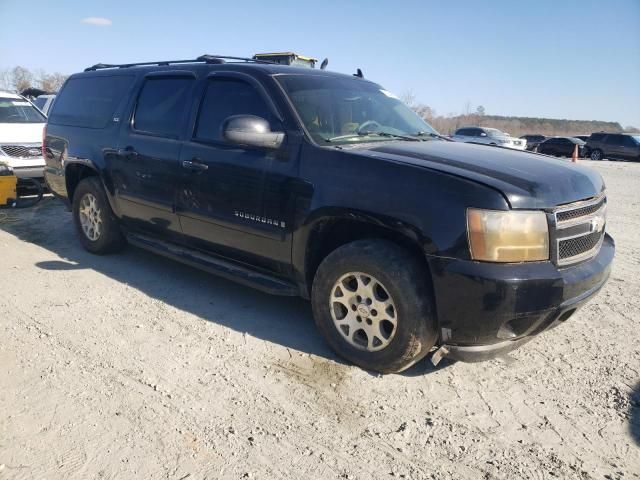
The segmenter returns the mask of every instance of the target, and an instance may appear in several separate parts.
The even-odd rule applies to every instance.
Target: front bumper
[[[580,307],[595,295],[605,283],[608,278],[615,251],[614,240],[606,234],[601,249],[595,257],[575,265],[559,268],[551,262],[512,264],[497,264],[436,257],[428,257],[432,276],[440,333],[440,345],[445,346],[447,357],[466,361],[479,361],[510,351],[529,341],[532,337],[565,321]]]
[[[44,179],[44,166],[30,167],[14,167],[13,169],[14,175],[18,178],[33,178]]]

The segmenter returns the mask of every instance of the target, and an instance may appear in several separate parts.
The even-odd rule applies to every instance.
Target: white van
[[[43,178],[45,162],[41,152],[43,130],[47,118],[31,103],[23,97],[12,93],[0,91],[0,161],[9,164],[18,178]]]

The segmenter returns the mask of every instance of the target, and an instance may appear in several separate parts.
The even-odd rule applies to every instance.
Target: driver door
[[[184,236],[190,246],[273,270],[290,263],[290,236],[287,232],[290,224],[287,212],[287,179],[294,175],[293,159],[287,155],[286,145],[279,150],[231,144],[222,137],[223,124],[228,117],[236,115],[253,115],[266,119],[273,130],[282,130],[282,126],[260,85],[254,80],[243,75],[216,74],[207,78],[191,139],[184,144],[180,156],[180,186],[177,197],[177,211]],[[289,158],[284,162],[281,157]]]

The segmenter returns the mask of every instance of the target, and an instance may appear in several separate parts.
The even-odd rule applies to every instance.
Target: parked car
[[[402,371],[433,351],[434,364],[443,356],[464,360],[480,360],[518,347],[539,333],[564,322],[606,283],[614,253],[614,241],[605,231],[606,194],[603,180],[596,171],[529,153],[456,142],[444,138],[383,87],[363,78],[306,68],[207,56],[190,61],[92,67],[67,79],[53,106],[45,132],[46,180],[52,192],[70,206],[80,244],[91,253],[104,254],[119,250],[127,242],[272,294],[309,297],[318,330],[338,354],[363,368],[384,372]]]
[[[593,133],[589,138],[586,145],[586,151],[588,156],[593,160],[600,160],[604,159],[634,161],[640,161],[640,134],[636,133],[608,133],[601,132],[597,133]]]
[[[47,118],[32,104],[22,96],[7,92],[0,91],[0,160],[9,164],[18,179],[30,178],[42,179],[45,162],[42,153],[42,147],[43,129]]]
[[[37,107],[46,115],[47,115],[56,96],[57,95],[51,94],[41,95],[33,100],[33,104]]]
[[[480,127],[464,127],[456,130],[452,138],[456,141],[478,143],[489,145],[499,146],[521,150],[525,150],[527,144],[526,140],[514,138],[503,132],[497,129]]]
[[[579,139],[585,142],[589,139],[590,135],[574,135],[571,137]]]
[[[585,144],[582,140],[572,137],[551,137],[540,144],[537,149],[538,153],[562,157],[572,157],[576,146],[578,146],[578,156],[583,158]]]
[[[529,135],[524,135],[519,138],[526,141],[526,150],[531,151],[536,151],[539,144],[547,139],[547,137],[543,135],[535,134],[527,134]]]

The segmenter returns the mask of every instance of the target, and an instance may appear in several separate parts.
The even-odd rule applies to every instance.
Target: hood
[[[370,144],[355,148],[353,152],[377,158],[401,162],[444,172],[484,184],[499,191],[506,197],[512,208],[521,209],[545,209],[597,196],[605,187],[601,176],[593,170],[568,162],[547,156],[497,147],[464,143],[433,140],[422,142],[392,142],[381,144]]]
[[[42,143],[43,129],[46,123],[0,123],[0,144],[31,143]]]

